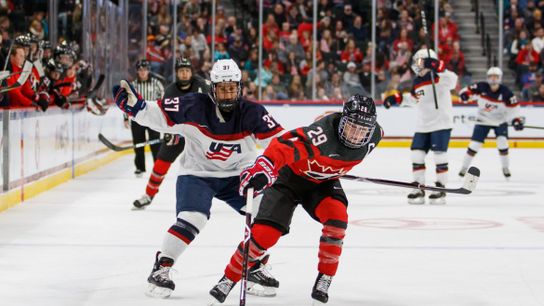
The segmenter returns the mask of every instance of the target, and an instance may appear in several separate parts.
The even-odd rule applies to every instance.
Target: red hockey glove
[[[444,62],[437,59],[431,58],[424,58],[423,63],[424,68],[425,68],[433,70],[433,72],[437,73],[439,72],[443,72],[445,68],[445,66]]]
[[[523,118],[519,117],[518,118],[514,118],[512,121],[512,125],[516,131],[520,131],[524,129],[524,122]]]
[[[388,97],[384,99],[384,103],[383,104],[386,109],[388,109],[393,105],[399,104],[402,103],[403,98],[401,94],[397,92],[393,95],[389,96]]]
[[[267,157],[263,156],[259,156],[253,165],[247,168],[241,172],[240,177],[240,185],[239,192],[241,196],[245,195],[248,188],[253,187],[254,189],[254,195],[257,195],[263,192],[264,189],[270,187],[274,182],[277,178],[278,174],[273,164]]]

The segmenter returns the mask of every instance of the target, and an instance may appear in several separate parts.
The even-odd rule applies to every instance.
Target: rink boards
[[[0,211],[5,209],[76,176],[82,172],[91,170],[120,155],[106,150],[97,138],[99,132],[118,143],[130,140],[130,132],[123,127],[123,118],[121,112],[115,107],[111,107],[105,116],[96,116],[84,111],[64,110],[52,106],[46,113],[37,112],[33,109],[3,110],[0,117],[2,128],[0,132],[1,145],[0,164],[2,168],[0,202]],[[415,112],[412,108],[396,107],[388,110],[378,106],[378,120],[385,132],[385,138],[379,145],[383,147],[408,147],[414,130]],[[302,125],[308,125],[321,115],[342,110],[340,104],[273,104],[265,103],[268,110],[278,122],[287,129],[293,129]],[[466,147],[474,125],[476,108],[471,106],[453,107],[454,119],[451,147]],[[511,146],[521,148],[544,148],[544,130],[526,130],[519,132],[510,128]],[[523,107],[521,112],[526,118],[527,124],[544,126],[544,107]],[[490,140],[485,146],[494,146],[494,141]]]

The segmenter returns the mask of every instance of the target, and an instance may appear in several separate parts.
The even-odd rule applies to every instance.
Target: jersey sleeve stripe
[[[255,137],[260,140],[269,138],[281,132],[284,129],[280,126],[276,126],[274,129],[266,132],[260,133],[255,133]]]
[[[224,134],[220,135],[211,133],[207,128],[202,126],[195,122],[185,122],[183,123],[194,127],[198,129],[200,132],[208,137],[216,140],[233,141],[242,139],[250,135],[250,132],[245,132],[247,131],[237,133],[229,134]]]

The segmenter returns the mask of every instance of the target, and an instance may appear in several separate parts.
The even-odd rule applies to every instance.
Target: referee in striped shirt
[[[137,78],[132,83],[137,92],[147,101],[155,101],[163,96],[164,92],[164,88],[161,82],[157,78],[150,76],[150,61],[143,59],[136,62],[137,74]],[[131,130],[134,144],[141,143],[146,141],[146,130],[148,134],[148,140],[159,139],[160,137],[160,133],[149,128],[138,124],[134,121],[131,121]],[[141,177],[146,170],[144,146],[140,148],[135,148],[135,164],[136,168],[135,173],[136,177]],[[161,144],[159,143],[151,146],[153,159],[155,161]]]

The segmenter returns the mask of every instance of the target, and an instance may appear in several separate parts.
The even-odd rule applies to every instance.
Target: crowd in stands
[[[298,0],[268,0],[264,2],[263,23],[263,64],[260,81],[263,87],[263,99],[298,100],[311,98],[312,78],[316,78],[317,100],[341,99],[355,93],[370,94],[371,73],[375,72],[377,93],[410,84],[413,74],[410,68],[412,54],[424,46],[425,39],[418,2],[413,0],[380,0],[377,15],[376,70],[371,72],[371,24],[369,2],[352,0],[320,0],[318,6],[318,44],[316,52],[317,63],[315,74],[312,68],[312,1]],[[207,78],[213,59],[233,58],[243,70],[244,94],[250,98],[257,98],[258,76],[258,13],[255,1],[240,1],[246,4],[234,14],[227,14],[223,5],[218,6],[216,16],[216,48],[211,55],[211,18],[209,1],[191,0],[180,3],[177,14],[176,55],[172,54],[172,19],[169,1],[150,0],[148,11],[148,30],[147,59],[153,63],[153,72],[167,76],[171,75],[172,56],[184,56],[190,58],[198,74]],[[441,1],[439,25],[439,58],[444,60],[448,68],[460,75],[465,84],[470,82],[470,75],[466,68],[452,8],[448,1]],[[429,19],[428,26],[434,30],[434,23]]]
[[[81,39],[81,15],[82,5],[80,1],[61,1],[59,8],[59,40],[56,44],[49,41],[49,21],[47,17],[48,2],[40,0],[26,1],[9,0],[0,2],[0,78],[0,106],[19,107],[35,107],[39,110],[46,111],[50,105],[56,105],[63,108],[68,108],[71,102],[80,97],[81,93],[88,90],[91,80],[91,66],[81,58],[79,44],[75,39]]]
[[[544,101],[544,85],[542,81],[544,70],[544,20],[543,16],[544,8],[544,2],[531,0],[524,1],[512,0],[508,0],[504,2],[505,7],[504,22],[505,44],[505,51],[509,57],[509,67],[516,73],[516,84],[521,91],[522,99],[526,101]]]

